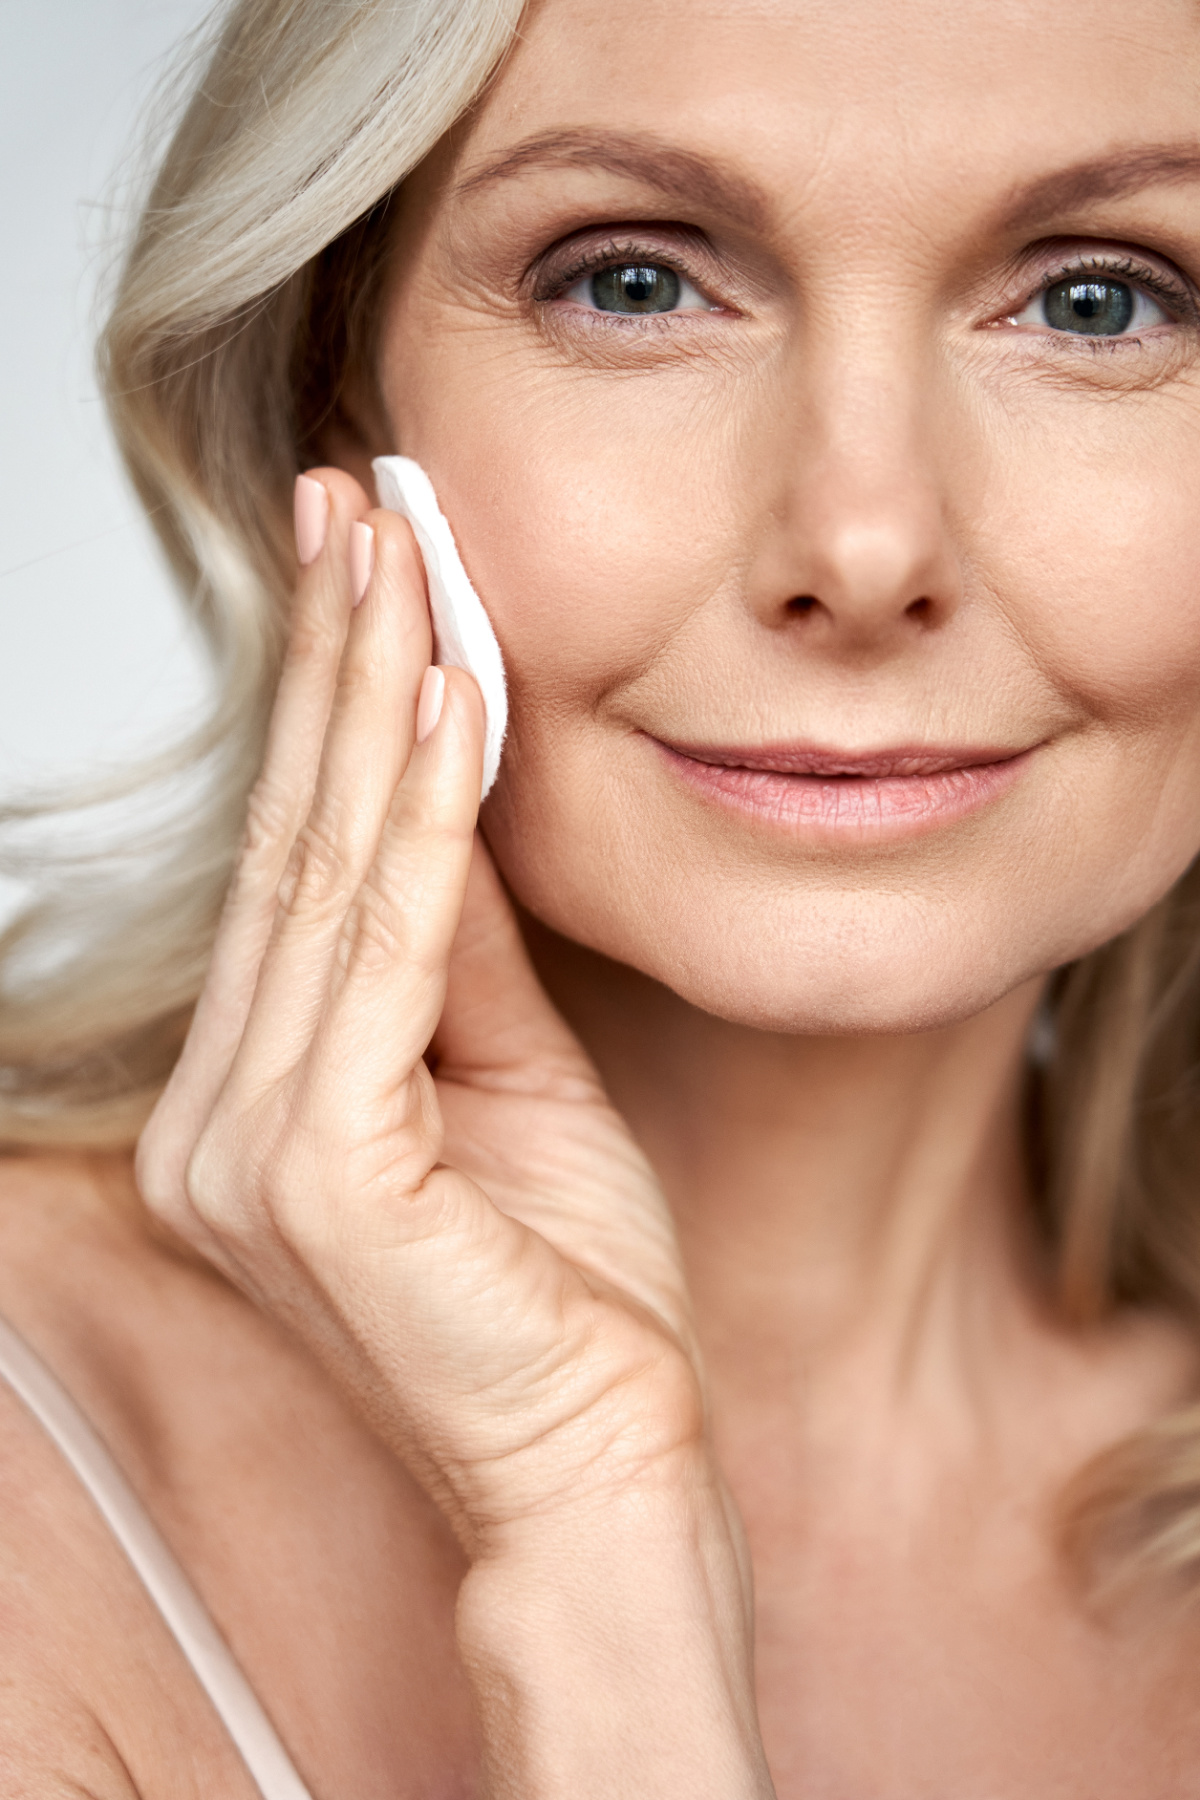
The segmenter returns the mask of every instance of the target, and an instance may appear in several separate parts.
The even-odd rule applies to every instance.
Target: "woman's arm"
[[[732,1800],[771,1792],[755,1721],[749,1593],[738,1525],[710,1455],[690,1315],[669,1215],[651,1171],[607,1103],[591,1066],[535,981],[499,883],[475,838],[483,714],[475,685],[457,670],[427,674],[432,645],[421,570],[407,525],[379,511],[351,532],[367,501],[349,477],[330,470],[300,486],[305,548],[290,649],[242,856],[188,1045],[140,1146],[138,1175],[149,1205],[315,1350],[445,1511],[471,1559],[458,1610],[462,1656],[479,1698],[491,1795],[532,1799],[634,1793]]]
[[[759,1737],[752,1681],[748,1608],[719,1502],[698,1470],[657,1494],[642,1487],[551,1521],[531,1522],[527,1545],[475,1564],[463,1584],[458,1611],[459,1643],[482,1717],[491,1800],[529,1800],[535,1796],[691,1796],[703,1800],[772,1794]]]

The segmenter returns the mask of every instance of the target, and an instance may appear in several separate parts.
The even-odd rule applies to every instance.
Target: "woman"
[[[97,1428],[220,1629],[283,1744],[262,1791],[323,1795],[702,1796],[1185,1796],[1200,1778],[1192,1590],[1200,1543],[1195,1046],[1200,1009],[1190,867],[1200,847],[1198,22],[1173,0],[1072,7],[651,0],[407,0],[403,7],[243,0],[226,21],[150,197],[105,342],[112,406],[128,459],[215,643],[226,700],[205,744],[213,799],[104,905],[49,900],[9,943],[0,1312]],[[36,1379],[2,1399],[5,1792],[249,1796],[255,1779],[201,1684],[186,1620],[173,1634],[41,1422]],[[371,458],[400,449],[428,469],[506,656],[512,716],[499,780],[478,815],[483,707],[469,676],[434,667],[423,575],[408,526],[373,504]],[[262,759],[226,908],[216,923],[251,774]]]

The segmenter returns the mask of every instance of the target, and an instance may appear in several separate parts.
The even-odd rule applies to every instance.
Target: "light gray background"
[[[113,188],[141,116],[173,49],[208,13],[211,0],[0,0],[0,399],[0,797],[33,784],[99,772],[175,735],[200,710],[206,687],[203,666],[137,503],[119,468],[91,373],[97,282],[114,229]]]

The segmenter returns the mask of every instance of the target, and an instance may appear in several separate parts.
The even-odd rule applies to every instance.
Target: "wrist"
[[[751,1606],[737,1523],[715,1475],[676,1484],[632,1484],[511,1527],[474,1564],[462,1586],[458,1612],[459,1647],[483,1718],[490,1800],[550,1800],[631,1795],[711,1800],[762,1800],[772,1792],[759,1737],[754,1692]]]

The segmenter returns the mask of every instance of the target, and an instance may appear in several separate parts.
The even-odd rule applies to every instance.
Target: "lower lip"
[[[782,828],[791,833],[826,841],[892,842],[928,833],[969,817],[1011,790],[1033,754],[1027,751],[1000,761],[976,764],[930,774],[875,777],[837,777],[785,773],[703,762],[658,742],[658,747],[676,774],[696,792],[727,809]]]

